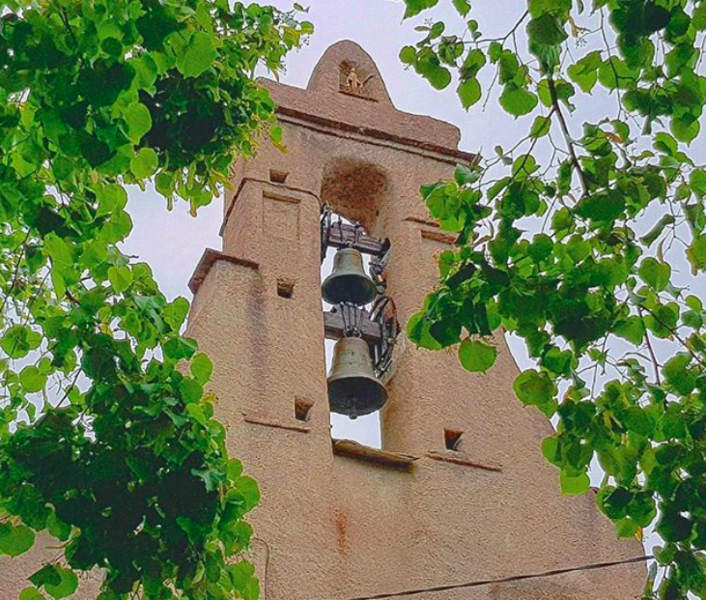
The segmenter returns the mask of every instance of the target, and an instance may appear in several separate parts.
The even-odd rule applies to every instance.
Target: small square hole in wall
[[[299,398],[295,398],[295,418],[300,421],[305,422],[309,421],[313,404],[306,400]]]
[[[460,451],[460,444],[463,436],[463,432],[455,430],[444,429],[445,444],[446,450],[456,451]]]
[[[286,183],[289,173],[284,171],[278,170],[270,170],[270,181],[274,183],[282,184]]]
[[[292,280],[277,280],[277,293],[279,297],[287,299],[291,299],[293,297],[295,284]]]

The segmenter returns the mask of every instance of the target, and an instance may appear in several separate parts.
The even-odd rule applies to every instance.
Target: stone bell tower
[[[321,208],[325,204],[349,220],[359,222],[370,236],[389,239],[391,250],[386,268],[387,294],[394,300],[402,327],[437,282],[436,255],[455,241],[431,221],[418,194],[420,185],[450,176],[456,163],[473,161],[473,156],[458,149],[459,131],[450,124],[396,110],[374,61],[356,44],[345,41],[330,47],[315,69],[306,90],[266,81],[277,106],[287,151],[264,145],[255,159],[240,162],[234,170],[232,190],[226,194],[222,251],[206,250],[189,285],[195,295],[188,332],[215,361],[212,389],[218,394],[217,414],[227,427],[229,448],[261,486],[262,502],[250,518],[256,533],[252,552],[265,600],[344,600],[490,580],[631,558],[643,554],[637,542],[617,542],[611,525],[596,509],[593,494],[572,498],[560,496],[557,473],[540,455],[540,441],[552,431],[544,417],[516,401],[511,388],[518,371],[501,337],[498,365],[486,376],[465,373],[453,353],[421,351],[400,338],[387,388],[389,399],[382,413],[382,450],[331,438],[324,351],[325,321],[321,305]],[[404,596],[432,600],[459,598],[517,600],[626,600],[639,597],[645,577],[644,566],[624,565],[604,569]]]

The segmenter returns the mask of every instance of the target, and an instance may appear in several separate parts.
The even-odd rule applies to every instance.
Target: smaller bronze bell
[[[322,285],[322,296],[329,304],[338,304],[347,302],[360,306],[367,304],[376,297],[376,287],[374,282],[364,271],[362,254],[354,248],[340,248],[334,258],[334,266],[332,272],[324,281]]]
[[[329,402],[331,411],[340,414],[346,415],[353,419],[379,410],[387,402],[387,392],[383,384],[375,375],[372,360],[367,342],[357,337],[346,337],[339,340],[335,347],[331,370],[327,381]]]

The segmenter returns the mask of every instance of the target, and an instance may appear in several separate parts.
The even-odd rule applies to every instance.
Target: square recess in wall
[[[456,451],[460,451],[460,444],[463,436],[463,432],[456,430],[444,429],[445,447],[447,450]]]
[[[295,398],[295,417],[298,421],[307,422],[310,420],[311,412],[312,407],[313,409],[313,403],[307,400],[300,398]]]
[[[282,184],[286,183],[289,173],[284,171],[278,170],[270,170],[270,181],[274,183]]]
[[[291,299],[294,294],[295,282],[291,280],[279,279],[277,282],[277,293],[279,297],[286,299]]]

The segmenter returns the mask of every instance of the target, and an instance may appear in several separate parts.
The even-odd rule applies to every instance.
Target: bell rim
[[[365,285],[369,292],[364,295],[360,295],[361,300],[356,301],[356,300],[336,298],[330,295],[329,289],[331,282],[344,277],[356,277],[353,275],[336,275],[332,273],[326,277],[321,286],[321,291],[323,299],[328,303],[332,305],[335,305],[347,302],[351,302],[357,306],[363,306],[372,302],[377,294],[377,290],[375,284],[372,280],[365,278]]]
[[[331,412],[352,418],[370,415],[381,410],[386,405],[389,398],[388,392],[384,384],[377,378],[373,376],[360,375],[354,378],[348,377],[335,378],[331,377],[327,377],[327,393],[329,405]],[[346,406],[339,402],[332,401],[331,390],[332,386],[339,382],[347,381],[350,386],[351,379],[364,380],[370,382],[376,386],[379,392],[379,396],[376,401],[365,404],[365,410],[352,412],[343,410]]]

